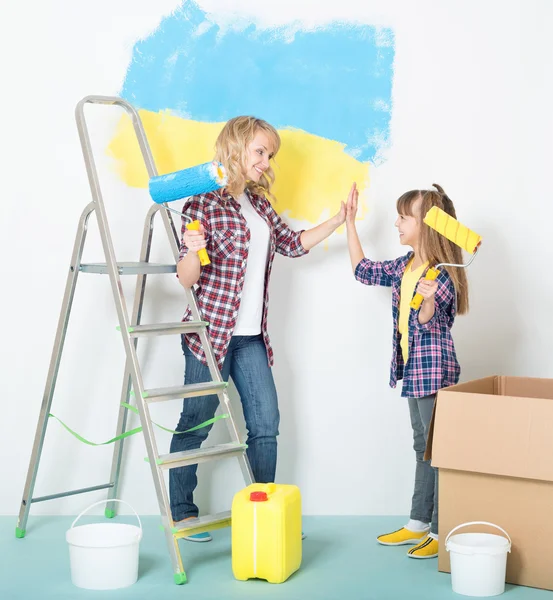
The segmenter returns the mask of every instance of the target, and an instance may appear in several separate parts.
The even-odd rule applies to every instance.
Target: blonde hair
[[[436,206],[443,210],[449,215],[456,219],[456,213],[453,203],[441,186],[434,184],[435,190],[412,190],[402,195],[397,201],[397,210],[399,214],[414,216],[421,225],[420,234],[420,251],[432,267],[442,262],[458,264],[464,263],[461,248],[424,223],[423,218],[431,207]],[[452,279],[456,293],[458,314],[464,314],[468,312],[469,308],[468,282],[464,268],[444,267]],[[420,214],[413,214],[413,205],[419,197],[421,201]]]
[[[215,150],[215,160],[221,162],[226,170],[228,178],[226,189],[232,196],[239,196],[246,188],[256,194],[272,196],[270,191],[275,179],[275,175],[270,165],[260,178],[258,183],[246,179],[245,172],[247,168],[247,148],[259,130],[265,132],[271,140],[273,145],[273,159],[280,148],[281,142],[279,135],[276,129],[264,120],[249,116],[239,116],[228,121],[223,128],[216,141]]]

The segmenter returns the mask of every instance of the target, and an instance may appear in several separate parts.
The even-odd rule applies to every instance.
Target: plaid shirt
[[[435,313],[429,322],[421,324],[418,319],[418,311],[410,309],[408,333],[409,337],[409,352],[407,362],[404,366],[400,343],[400,335],[398,329],[401,281],[406,267],[413,253],[411,252],[406,255],[391,261],[375,262],[365,258],[360,261],[355,270],[355,278],[366,285],[378,285],[392,287],[393,347],[390,374],[390,387],[396,387],[397,381],[403,379],[402,397],[419,398],[436,393],[441,388],[456,384],[459,380],[460,370],[451,333],[456,311],[456,295],[453,283],[446,269],[442,269],[437,279],[438,287],[435,297]]]
[[[182,212],[192,219],[199,220],[204,227],[208,253],[212,264],[202,267],[196,292],[200,311],[204,319],[209,322],[208,330],[218,364],[222,368],[237,319],[246,271],[250,237],[250,233],[238,202],[225,190],[191,197],[185,202]],[[263,310],[261,329],[267,352],[269,367],[273,365],[274,359],[267,328],[267,319],[269,299],[268,286],[275,252],[290,257],[298,257],[307,253],[300,241],[302,231],[293,232],[280,217],[266,198],[246,191],[252,205],[270,228],[270,239],[265,278]],[[198,334],[185,334],[187,344],[194,355],[206,365],[206,360]],[[189,251],[181,240],[179,262]],[[182,321],[191,320],[191,312],[188,306]],[[187,220],[183,219],[181,234],[185,233]]]

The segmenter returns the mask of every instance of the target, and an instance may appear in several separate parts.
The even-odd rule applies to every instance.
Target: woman
[[[224,381],[231,377],[239,393],[248,432],[247,453],[256,483],[275,482],[279,414],[276,390],[272,373],[273,355],[267,330],[268,286],[275,252],[290,257],[301,257],[335,231],[345,220],[345,203],[334,217],[312,229],[294,232],[280,218],[266,197],[274,181],[271,161],[277,154],[281,143],[277,130],[263,120],[245,116],[232,119],[224,127],[217,139],[215,160],[221,162],[227,170],[228,183],[225,189],[187,199],[182,212],[201,224],[200,231],[188,231],[183,217],[182,241],[177,271],[180,283],[187,289],[198,283],[197,295],[201,316],[209,323],[209,335]],[[174,522],[197,517],[198,509],[193,500],[193,492],[197,484],[196,465],[170,470],[171,509]],[[205,382],[211,379],[199,338],[195,333],[182,336],[182,347],[186,359],[185,384]],[[218,405],[218,397],[214,395],[184,400],[177,431],[185,431],[213,417]],[[196,431],[173,436],[170,452],[197,449],[207,437],[210,426]],[[212,264],[201,268],[197,252],[206,247]],[[210,541],[211,535],[204,533],[184,538],[193,541]],[[183,319],[190,319],[190,308]]]

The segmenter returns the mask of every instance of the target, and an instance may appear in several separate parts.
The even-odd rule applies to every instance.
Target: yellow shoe
[[[404,528],[402,528],[394,532],[378,536],[376,541],[380,544],[388,546],[397,546],[402,545],[417,544],[428,535],[428,531],[414,532]]]
[[[437,540],[428,536],[416,546],[412,548],[408,551],[408,557],[416,559],[428,559],[437,557],[438,555],[439,544]]]

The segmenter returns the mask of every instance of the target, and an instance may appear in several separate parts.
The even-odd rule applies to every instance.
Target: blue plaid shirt
[[[460,367],[457,359],[451,331],[456,312],[456,292],[452,281],[445,268],[441,269],[437,279],[438,289],[435,295],[435,313],[429,322],[421,324],[418,319],[418,310],[410,309],[408,332],[409,338],[409,351],[407,363],[404,364],[400,344],[400,336],[398,328],[401,282],[406,266],[413,255],[412,251],[406,255],[390,261],[377,262],[364,258],[356,267],[355,276],[358,281],[367,285],[376,285],[392,287],[392,309],[393,321],[392,358],[390,372],[390,386],[395,388],[398,380],[403,379],[402,397],[418,398],[434,394],[440,389],[457,383],[460,375]]]

